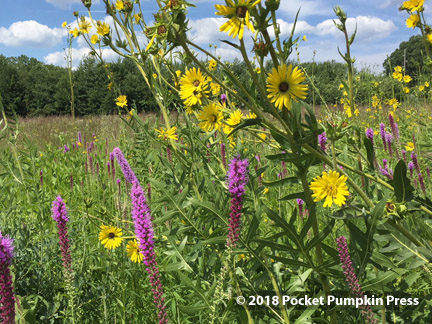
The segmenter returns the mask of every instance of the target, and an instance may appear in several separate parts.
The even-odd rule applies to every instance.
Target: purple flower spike
[[[397,140],[399,139],[399,135],[398,126],[394,119],[393,115],[391,114],[390,113],[388,117],[389,119],[390,128],[391,128],[394,139]]]
[[[138,182],[134,182],[131,190],[132,208],[132,216],[135,228],[135,234],[139,242],[140,251],[143,256],[143,261],[146,266],[146,270],[149,275],[150,283],[152,287],[152,291],[154,298],[154,302],[158,310],[159,310],[158,315],[159,324],[163,324],[168,323],[168,319],[165,304],[164,306],[163,288],[160,279],[160,274],[157,265],[154,249],[154,234],[150,210],[147,204],[142,187],[140,186]]]
[[[224,168],[226,169],[227,165],[226,164],[226,145],[223,143],[220,144],[221,157],[222,163]]]
[[[385,125],[384,123],[380,123],[380,135],[383,142],[385,152],[386,151],[387,151],[386,133],[385,129]]]
[[[72,271],[72,260],[70,252],[70,247],[68,235],[67,224],[69,221],[67,214],[66,206],[60,195],[52,202],[52,218],[56,221],[58,230],[59,239],[59,243],[63,261],[63,265],[66,272],[71,273]]]
[[[65,143],[64,148],[64,153],[71,151],[70,150],[70,149]]]
[[[415,170],[416,168],[417,173],[420,173],[420,167],[418,161],[417,155],[413,152],[411,153],[411,157]]]
[[[352,263],[346,239],[344,236],[340,236],[340,237],[336,239],[338,247],[339,256],[342,269],[353,296],[357,298],[363,298],[364,294],[355,273]],[[378,321],[376,320],[371,308],[368,304],[360,306],[361,312],[365,319],[367,323],[378,324]]]
[[[2,323],[7,324],[15,324],[15,298],[13,290],[13,284],[12,277],[10,271],[10,266],[12,262],[14,255],[14,251],[13,240],[7,236],[3,236],[0,231],[0,294],[1,298],[0,303],[0,318],[2,319]]]
[[[124,156],[120,148],[116,147],[113,151],[114,155],[116,158],[121,168],[126,180],[132,184],[136,181],[139,185],[139,182],[128,162]]]
[[[227,98],[226,94],[221,94],[221,98],[222,104],[225,104],[227,100]]]
[[[401,151],[404,162],[406,162],[406,153],[407,153],[405,149],[402,149]]]
[[[326,151],[326,145],[327,141],[326,132],[324,132],[319,135],[318,136],[318,142],[320,146],[323,151]]]
[[[227,239],[227,247],[230,248],[235,247],[237,241],[239,236],[241,221],[241,212],[243,205],[243,198],[245,191],[245,187],[248,181],[248,177],[247,170],[249,163],[247,159],[243,160],[240,159],[240,156],[237,156],[230,161],[228,175],[228,187],[230,194],[231,199],[230,203],[230,207],[229,232]]]
[[[410,173],[410,177],[414,176],[413,175],[414,164],[411,160],[408,164],[408,168]]]
[[[366,132],[366,136],[372,143],[373,145],[374,141],[374,132],[372,128],[367,128],[365,134]]]

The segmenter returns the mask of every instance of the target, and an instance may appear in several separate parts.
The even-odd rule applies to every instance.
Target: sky
[[[356,60],[355,64],[358,69],[366,68],[376,73],[381,72],[384,59],[394,51],[402,41],[408,40],[412,35],[418,34],[419,30],[408,29],[405,25],[405,21],[408,16],[406,12],[399,12],[398,8],[403,0],[281,0],[278,17],[282,37],[289,37],[295,15],[300,8],[295,35],[300,37],[298,52],[301,62],[334,60],[342,61],[338,53],[338,46],[344,54],[345,48],[343,34],[334,25],[333,21],[336,17],[333,11],[334,5],[339,5],[348,15],[348,30],[352,32],[357,24],[357,35],[351,51]],[[71,27],[76,27],[76,19],[73,15],[74,10],[85,16],[88,12],[80,0],[4,0],[0,14],[0,54],[7,57],[24,55],[35,58],[45,63],[66,66],[64,48],[67,47],[67,30],[61,26],[65,20]],[[189,37],[204,48],[209,50],[209,44],[217,45],[216,54],[228,61],[240,56],[238,52],[220,40],[232,40],[227,33],[219,32],[219,28],[227,19],[215,15],[215,4],[224,4],[224,0],[188,0],[197,6],[190,9],[188,15],[190,28]],[[80,37],[73,42],[73,62],[76,67],[81,58],[89,53],[88,45]],[[152,14],[157,12],[156,0],[141,0],[145,21],[151,25],[153,21]],[[94,18],[111,22],[105,13],[103,0],[93,0],[91,9]],[[117,56],[110,49],[104,52],[106,60],[116,60]],[[247,48],[252,48],[251,32],[246,32],[244,37]],[[148,40],[143,35],[142,39],[144,48]],[[295,51],[290,59],[296,59]],[[301,40],[304,34],[307,41]],[[427,3],[425,12],[428,13]]]

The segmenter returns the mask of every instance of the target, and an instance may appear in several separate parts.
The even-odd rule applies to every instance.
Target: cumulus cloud
[[[56,51],[58,52],[51,53],[44,57],[44,63],[51,64],[59,66],[66,67],[65,52],[63,51]],[[90,52],[90,48],[72,48],[72,55],[73,69],[77,68],[81,60],[88,56]],[[115,52],[110,49],[102,49],[102,55],[105,61],[113,61],[117,60],[118,56]]]
[[[60,43],[66,34],[65,30],[61,28],[50,28],[46,25],[41,24],[33,20],[27,21],[18,21],[11,24],[9,28],[0,27],[0,43],[12,47],[51,47]]]
[[[347,27],[349,34],[353,33],[357,25],[357,31],[356,38],[357,42],[362,41],[368,42],[374,40],[382,39],[388,37],[393,31],[397,29],[394,23],[390,20],[383,20],[377,17],[369,16],[359,16],[355,18],[348,18],[346,22]],[[342,37],[341,31],[336,27],[331,19],[327,19],[316,26],[315,34],[322,36],[330,35],[336,37]]]

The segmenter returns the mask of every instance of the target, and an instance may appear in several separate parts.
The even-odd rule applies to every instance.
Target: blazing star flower
[[[278,109],[282,110],[285,106],[289,111],[291,108],[291,100],[305,99],[308,86],[307,84],[300,84],[305,81],[305,74],[297,67],[293,68],[291,64],[287,67],[285,63],[276,68],[273,68],[267,79],[267,88],[268,96]]]
[[[115,156],[121,168],[126,180],[127,181],[132,184],[134,182],[139,182],[128,162],[124,156],[120,148],[116,147],[113,151],[113,156]],[[110,153],[110,157],[111,159],[111,155]]]
[[[15,298],[13,290],[13,284],[12,277],[10,271],[10,266],[12,262],[14,255],[14,251],[13,240],[7,236],[3,236],[0,231],[0,294],[1,298],[0,303],[0,318],[2,319],[2,323],[7,324],[15,324]]]
[[[342,269],[345,276],[347,282],[350,288],[352,295],[357,298],[363,298],[364,294],[355,273],[354,267],[353,267],[346,239],[344,236],[340,236],[340,237],[336,239],[338,247],[339,257]],[[365,318],[366,322],[372,324],[378,324],[378,322],[375,318],[373,313],[371,307],[367,305],[360,306],[362,314]]]
[[[323,151],[326,151],[326,145],[327,141],[326,132],[324,132],[319,135],[318,136],[318,142],[320,146]]]
[[[312,198],[314,196],[316,202],[320,201],[325,198],[324,207],[332,207],[333,202],[340,207],[345,204],[346,198],[349,194],[348,189],[346,183],[347,177],[343,175],[342,176],[336,171],[329,171],[328,175],[324,170],[322,176],[317,176],[311,184],[310,188],[313,192]]]
[[[230,248],[235,247],[237,241],[239,236],[241,221],[241,212],[243,205],[243,198],[245,191],[245,187],[248,181],[248,174],[247,169],[249,163],[247,159],[241,160],[239,155],[230,161],[228,175],[228,187],[230,194],[231,199],[230,204],[230,210],[231,208],[229,223],[229,233],[227,239],[227,247]]]
[[[70,252],[70,245],[68,235],[67,224],[69,221],[67,214],[66,205],[60,195],[52,202],[52,218],[56,221],[58,230],[59,242],[61,252],[63,261],[63,265],[66,272],[71,273],[72,271],[72,260]]]

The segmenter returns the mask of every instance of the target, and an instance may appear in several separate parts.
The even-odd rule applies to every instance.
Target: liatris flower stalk
[[[168,162],[171,163],[172,163],[172,153],[170,147],[167,146],[166,149]]]
[[[82,146],[83,143],[81,133],[79,130],[78,135],[78,143],[81,143]]]
[[[395,142],[396,147],[395,148],[396,158],[399,159],[399,150],[400,146],[399,139],[399,132],[397,123],[396,123],[392,114],[389,114],[389,122],[392,132],[393,138]]]
[[[359,298],[363,298],[364,294],[357,278],[353,267],[346,240],[345,236],[341,236],[335,240],[337,241],[339,255],[341,266],[347,282],[354,297]],[[364,305],[360,307],[362,314],[365,318],[366,322],[376,324],[379,322],[375,318],[371,308],[369,305]]]
[[[424,179],[421,173],[418,173],[418,177],[420,185],[421,188],[424,194],[426,194],[426,188],[425,184]]]
[[[411,160],[408,164],[408,167],[411,179],[413,176],[414,164]]]
[[[430,168],[428,166],[426,169],[427,177],[430,178],[431,176],[430,172]]]
[[[367,128],[365,134],[367,138],[371,141],[372,145],[373,165],[374,163],[375,168],[378,168],[378,163],[376,159],[376,155],[374,141],[374,132],[372,128]]]
[[[223,166],[226,170],[227,167],[226,162],[226,147],[224,143],[222,143],[220,144],[221,158]]]
[[[67,228],[67,223],[69,220],[67,215],[66,206],[60,195],[52,202],[52,218],[56,221],[58,230],[59,239],[59,243],[61,251],[63,263],[64,269],[65,267],[66,272],[72,272],[71,261],[72,261],[70,251],[70,247]]]
[[[411,157],[415,170],[416,168],[417,173],[418,173],[422,172],[420,171],[420,167],[418,161],[417,155],[413,152],[411,153]]]
[[[74,184],[73,175],[70,175],[70,190],[73,191]]]
[[[318,136],[318,142],[320,146],[320,148],[324,151],[326,151],[326,145],[327,141],[326,132],[324,132],[319,135]]]
[[[114,160],[115,156],[113,152],[112,151],[109,155],[110,157],[110,161],[111,165],[112,177],[114,181],[115,175],[115,169]]]
[[[393,137],[391,133],[387,133],[386,132],[385,139],[387,143],[388,152],[389,152],[391,158],[393,156],[393,152],[392,147]]]
[[[227,98],[226,94],[221,94],[221,100],[223,105],[225,105],[227,100]]]
[[[12,277],[10,271],[10,267],[14,254],[13,240],[7,236],[3,236],[0,231],[0,294],[1,298],[0,303],[1,303],[0,310],[1,315],[2,323],[7,324],[15,324],[15,298],[13,290],[13,284]]]
[[[70,149],[65,143],[64,145],[63,152],[65,153],[70,151]]]
[[[139,182],[137,178],[131,168],[128,162],[124,156],[120,148],[116,147],[113,151],[114,155],[116,158],[121,168],[126,180],[130,183],[132,184],[136,181],[139,185]]]
[[[405,163],[406,161],[406,150],[404,149],[401,150],[403,160],[404,160]]]
[[[387,151],[387,147],[386,136],[385,126],[384,123],[380,123],[380,135],[382,139],[384,147],[384,150]]]
[[[299,210],[299,214],[302,220],[303,220],[304,215],[306,214],[306,210],[304,210],[304,201],[302,199],[298,198],[296,200]]]
[[[153,226],[151,220],[151,213],[146,201],[142,187],[140,186],[138,182],[133,182],[131,193],[132,205],[132,216],[135,228],[135,234],[138,240],[140,251],[143,256],[143,261],[146,266],[146,270],[149,275],[150,283],[152,287],[152,291],[154,298],[154,302],[158,310],[159,310],[158,315],[159,324],[163,324],[168,323],[168,319],[165,304],[164,306],[163,288],[160,279],[160,274],[157,265],[154,249],[154,237]]]
[[[228,187],[230,194],[231,199],[230,203],[230,207],[229,232],[227,239],[227,246],[229,249],[234,248],[238,239],[240,230],[241,222],[241,212],[243,205],[243,198],[245,191],[245,187],[248,181],[248,177],[247,170],[249,164],[247,159],[243,160],[240,159],[240,155],[231,160],[229,165],[228,178]]]
[[[39,174],[40,178],[40,186],[42,189],[43,185],[43,170],[40,170]]]

